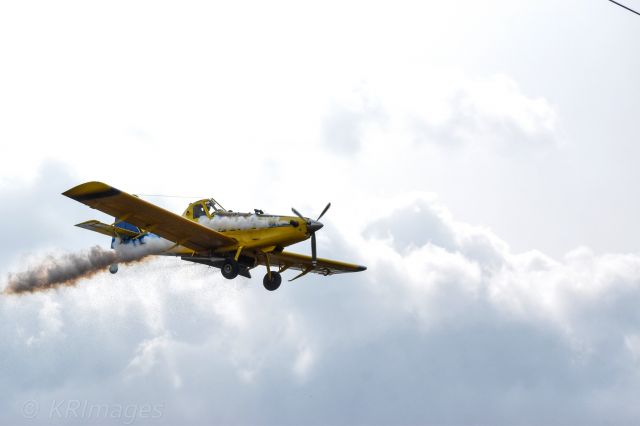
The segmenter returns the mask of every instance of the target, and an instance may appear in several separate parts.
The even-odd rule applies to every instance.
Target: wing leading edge
[[[279,253],[268,253],[268,261],[271,266],[278,266],[281,271],[291,269],[301,271],[299,275],[293,278],[292,281],[308,273],[315,273],[327,276],[328,275],[363,271],[368,269],[364,266],[326,259],[318,258],[316,263],[314,264],[311,257],[309,256],[284,251]],[[266,265],[266,260],[264,256],[257,257],[257,264]]]
[[[152,232],[166,239],[197,252],[205,252],[236,245],[236,240],[141,199],[137,197],[100,182],[87,182],[70,189],[62,194],[68,197],[114,217],[121,221],[126,221],[146,231]]]

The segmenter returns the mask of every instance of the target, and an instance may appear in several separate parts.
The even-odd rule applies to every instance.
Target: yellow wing
[[[279,253],[272,252],[268,254],[268,258],[270,266],[278,266],[281,271],[288,269],[298,270],[302,272],[291,280],[292,281],[308,273],[315,273],[327,276],[328,275],[353,272],[358,272],[366,270],[366,266],[357,265],[328,259],[318,258],[316,264],[313,264],[310,256],[309,256],[284,251]],[[259,256],[256,261],[262,265],[266,265],[266,260],[264,256]]]
[[[125,221],[145,230],[197,252],[203,252],[236,245],[235,240],[204,226],[122,191],[100,182],[88,182],[77,186],[63,193],[66,196],[115,217],[120,221]]]

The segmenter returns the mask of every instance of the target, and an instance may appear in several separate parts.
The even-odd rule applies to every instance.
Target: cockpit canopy
[[[215,199],[211,198],[212,199],[203,199],[190,204],[186,211],[182,215],[188,217],[195,219],[197,219],[202,216],[206,216],[210,218],[217,213],[227,212],[227,210],[218,203]]]

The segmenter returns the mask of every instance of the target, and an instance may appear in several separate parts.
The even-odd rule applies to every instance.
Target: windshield
[[[210,199],[205,202],[205,206],[206,206],[208,210],[210,215],[212,215],[217,212],[223,212],[227,211],[214,199]]]

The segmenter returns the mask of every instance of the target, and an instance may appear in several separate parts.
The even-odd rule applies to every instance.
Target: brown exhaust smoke
[[[11,295],[37,292],[59,287],[75,285],[78,280],[90,277],[104,270],[114,263],[121,263],[126,264],[140,261],[151,254],[158,253],[153,244],[144,244],[136,247],[131,247],[124,250],[111,250],[96,246],[82,252],[61,254],[61,255],[50,255],[41,262],[20,273],[9,274],[7,284],[4,290],[4,294]]]

